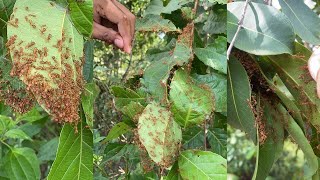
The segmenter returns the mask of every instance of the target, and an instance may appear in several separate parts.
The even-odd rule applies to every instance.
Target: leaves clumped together
[[[77,124],[79,120],[78,109],[80,102],[80,95],[83,88],[82,70],[83,62],[83,38],[73,26],[70,20],[66,9],[60,9],[52,2],[32,0],[19,0],[15,5],[14,11],[10,18],[8,29],[8,37],[10,38],[7,44],[13,63],[13,67],[11,72],[11,76],[17,76],[26,85],[26,89],[28,93],[32,94],[39,104],[52,116],[55,121],[62,122],[67,122]],[[48,19],[45,14],[50,15]],[[28,7],[29,3],[33,5]],[[28,36],[23,35],[28,34]]]

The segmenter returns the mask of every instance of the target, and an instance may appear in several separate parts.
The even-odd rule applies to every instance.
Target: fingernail
[[[123,48],[124,44],[123,46],[123,40],[117,39],[115,39],[114,43],[117,47],[122,48]]]

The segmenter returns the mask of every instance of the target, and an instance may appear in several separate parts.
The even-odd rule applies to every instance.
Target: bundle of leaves
[[[12,60],[12,67],[10,75],[15,81],[8,82],[7,88],[11,95],[2,96],[8,104],[22,112],[27,112],[32,106],[31,101],[35,101],[52,116],[53,120],[60,122],[66,122],[76,124],[80,121],[79,113],[80,97],[84,84],[82,72],[84,60],[84,55],[83,51],[84,45],[83,37],[73,24],[67,9],[64,9],[53,2],[45,1],[32,1],[20,0],[15,3],[13,11],[8,22],[8,39],[6,46]],[[21,87],[13,84],[20,79],[23,84]],[[51,14],[51,21],[41,14]],[[21,91],[27,95],[27,99],[21,98]],[[3,72],[7,66],[2,66]],[[4,71],[3,75],[8,75]]]
[[[234,44],[235,48],[231,54],[228,64],[229,69],[228,74],[229,78],[228,85],[228,123],[234,127],[243,130],[257,146],[257,155],[254,179],[265,179],[282,151],[284,142],[289,135],[301,149],[305,155],[306,163],[304,178],[319,178],[319,134],[320,121],[319,110],[320,101],[316,96],[316,83],[312,80],[307,68],[308,60],[311,55],[311,46],[319,44],[318,32],[317,27],[320,20],[317,15],[302,1],[291,1],[279,0],[282,10],[280,11],[274,7],[267,5],[262,1],[250,2],[245,11],[246,2],[234,2],[228,4],[228,42],[232,42],[244,11],[245,12],[244,20]]]
[[[93,66],[93,46],[92,41],[84,41],[92,34],[93,8],[93,0],[87,0],[79,2],[74,0],[65,1],[31,0],[0,0],[0,38],[1,42],[0,61],[1,76],[0,87],[0,100],[13,107],[16,112],[6,111],[0,102],[0,146],[0,154],[7,158],[0,162],[1,169],[0,177],[6,179],[36,179],[45,178],[49,179],[92,178],[93,140],[91,129],[93,122],[93,104],[96,87],[92,82]],[[52,133],[58,126],[44,124],[51,119],[64,124],[60,136],[59,143],[57,137],[43,147],[39,148],[38,140],[33,136],[38,134],[43,126],[47,126],[45,134]],[[46,161],[50,161],[46,167],[40,169],[40,163],[45,165]]]

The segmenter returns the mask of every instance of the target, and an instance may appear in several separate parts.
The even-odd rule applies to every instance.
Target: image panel
[[[320,114],[319,85],[320,81],[318,76],[319,68],[319,28],[320,24],[319,13],[319,1],[281,0],[261,0],[250,1],[228,1],[227,8],[227,32],[228,48],[227,52],[228,66],[228,111],[227,115],[228,127],[227,153],[228,167],[228,179],[297,179],[320,179],[319,166],[320,148],[319,133]]]
[[[219,179],[223,180],[227,179],[227,147],[227,61],[226,54],[227,48],[226,25],[227,12],[226,1],[179,1],[175,0],[165,1],[158,0],[144,1],[128,0],[130,1],[119,1],[124,12],[129,12],[134,15],[136,19],[132,50],[129,54],[123,47],[118,50],[113,47],[120,47],[113,41],[107,45],[102,41],[95,41],[94,64],[94,81],[100,90],[95,103],[94,118],[94,177],[102,179]],[[100,12],[101,22],[111,21]]]

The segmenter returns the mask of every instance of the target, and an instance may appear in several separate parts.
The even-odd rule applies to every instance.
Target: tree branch
[[[236,32],[228,48],[227,53],[227,59],[228,61],[233,47],[235,43],[237,37],[240,31],[243,26],[243,23],[247,8],[250,1],[251,0],[246,0],[242,15],[241,16],[241,17],[238,23],[238,27]]]

